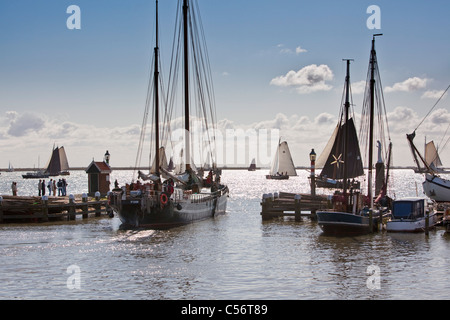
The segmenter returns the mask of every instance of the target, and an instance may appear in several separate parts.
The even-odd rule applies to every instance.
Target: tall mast
[[[189,59],[188,36],[188,18],[189,0],[183,0],[183,19],[184,41],[184,93],[185,115],[185,141],[186,171],[189,171],[191,167],[190,160],[191,162],[190,147],[190,122],[189,115],[190,111],[189,104],[189,64],[188,66]]]
[[[368,179],[368,195],[370,200],[371,208],[373,208],[373,195],[372,186],[373,164],[373,140],[374,142],[373,133],[374,116],[375,100],[375,66],[376,62],[375,39],[376,36],[381,36],[382,34],[373,35],[371,55],[370,62],[371,77],[370,84],[370,110],[369,143],[369,148]]]
[[[160,164],[159,135],[159,41],[158,32],[159,34],[158,25],[158,0],[156,0],[156,45],[154,49],[155,59],[154,58],[155,63],[154,74],[154,83],[155,97],[154,95],[155,103],[155,150],[155,173],[158,177],[160,174],[160,168],[159,170]]]
[[[345,118],[344,143],[343,154],[344,152],[343,159],[344,163],[343,182],[343,193],[346,194],[347,188],[347,178],[348,154],[347,150],[348,144],[348,134],[349,128],[347,123],[349,118],[350,98],[350,61],[354,61],[351,59],[344,59],[347,63],[347,71],[345,83],[345,88],[346,92],[345,99]]]

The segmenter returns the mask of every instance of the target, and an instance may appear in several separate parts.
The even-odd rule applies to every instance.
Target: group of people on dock
[[[66,180],[63,178],[56,182],[56,179],[50,179],[46,186],[45,179],[39,180],[38,185],[38,192],[39,196],[44,196],[46,193],[46,188],[48,189],[48,193],[51,197],[51,195],[56,196],[56,190],[58,190],[58,196],[66,196],[67,194],[67,188],[68,184]]]

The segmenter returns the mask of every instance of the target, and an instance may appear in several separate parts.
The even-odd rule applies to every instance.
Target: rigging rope
[[[419,124],[414,131],[418,131],[417,130],[423,123],[426,119],[431,113],[433,110],[444,96],[449,89],[450,89],[450,84],[438,100],[431,109],[421,122]]]

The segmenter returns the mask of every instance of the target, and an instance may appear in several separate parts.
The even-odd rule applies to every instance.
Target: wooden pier
[[[99,194],[92,198],[84,194],[75,196],[71,195],[67,197],[29,197],[7,196],[0,196],[0,223],[26,223],[56,221],[65,221],[75,220],[77,216],[81,216],[83,220],[92,217],[99,217],[105,214],[111,217],[113,213],[106,199],[101,199]]]
[[[295,217],[295,221],[300,221],[302,216],[310,217],[311,219],[315,219],[315,211],[323,209],[327,209],[331,207],[331,198],[325,195],[296,194],[281,192],[280,193],[268,194],[264,194],[261,204],[262,208],[261,215],[263,220],[267,220],[279,217]]]

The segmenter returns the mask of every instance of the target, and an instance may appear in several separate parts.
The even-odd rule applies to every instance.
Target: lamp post
[[[311,174],[310,179],[311,177],[311,195],[314,196],[316,195],[315,188],[316,188],[315,181],[315,168],[316,154],[313,148],[311,152],[309,155],[311,163]]]
[[[107,150],[104,156],[104,160],[109,166],[110,155],[108,150]]]

